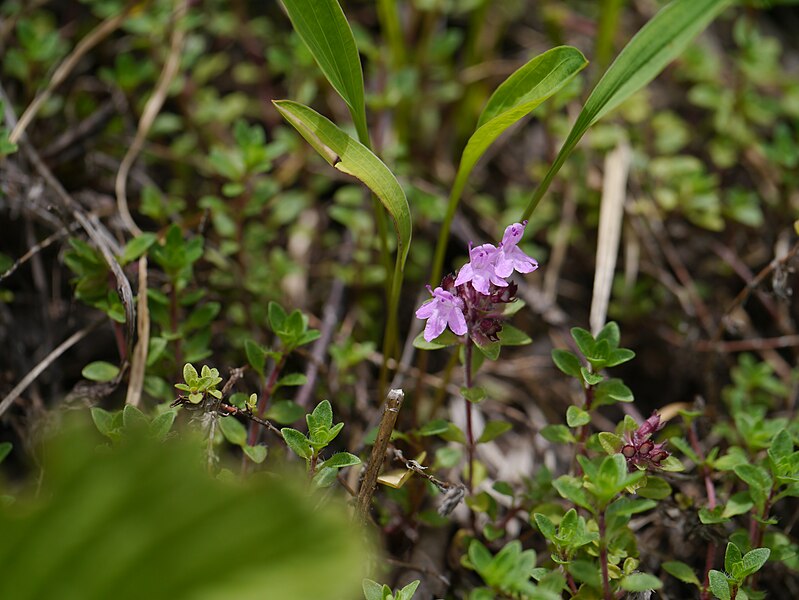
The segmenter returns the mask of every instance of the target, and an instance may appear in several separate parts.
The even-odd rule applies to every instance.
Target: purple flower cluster
[[[456,275],[447,275],[435,290],[428,288],[433,297],[416,310],[416,317],[427,320],[424,332],[424,339],[429,342],[441,335],[448,326],[455,335],[470,335],[475,342],[482,345],[498,339],[498,334],[501,329],[501,309],[495,305],[509,303],[515,299],[516,285],[506,280],[513,272],[528,273],[538,268],[538,262],[524,253],[518,246],[524,232],[527,221],[508,226],[498,247],[488,243],[469,249],[470,262],[463,266]]]
[[[631,472],[637,469],[655,469],[660,468],[660,463],[671,454],[664,449],[666,442],[654,443],[651,439],[652,435],[664,427],[657,412],[653,413],[636,431],[625,433],[625,444],[620,451],[627,461],[628,467]]]

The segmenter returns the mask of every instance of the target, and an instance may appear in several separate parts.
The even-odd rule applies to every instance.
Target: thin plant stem
[[[709,573],[714,566],[715,556],[717,552],[717,545],[715,541],[710,541],[707,548],[706,557],[702,587],[700,594],[700,600],[709,600],[710,596]],[[712,511],[716,506],[716,498],[715,487],[713,483],[709,469],[703,464],[700,469],[700,473],[704,479],[708,502],[708,508]],[[697,435],[695,425],[692,421],[688,428],[688,438],[692,448],[703,463],[706,460]]]
[[[445,255],[451,227],[454,216],[462,194],[463,186],[454,186],[450,194],[446,213],[440,228],[433,260],[433,266],[431,271],[430,286],[438,285],[441,279]]]
[[[388,225],[384,207],[374,193],[371,197],[380,246],[381,261],[386,273],[386,294],[389,310],[384,334],[383,359],[380,375],[380,391],[382,396],[385,389],[388,376],[388,361],[394,357],[397,337],[397,318],[396,311],[402,284],[403,274],[399,247],[397,251],[397,255],[392,280],[387,279],[391,268],[391,262],[388,245]],[[360,142],[371,150],[372,146],[366,123],[366,112],[359,114],[350,108],[351,115],[356,127],[358,137]]]
[[[475,448],[473,425],[473,410],[472,403],[468,398],[464,398],[466,413],[466,428],[468,465],[467,478],[467,485],[470,495],[473,491],[474,460]],[[467,389],[472,388],[472,371],[471,367],[472,359],[472,349],[473,345],[468,331],[465,345],[464,384]]]
[[[553,163],[536,189],[527,206],[523,212],[520,220],[524,220],[529,219],[531,215],[549,188],[554,178],[567,159],[573,147],[564,152],[565,145],[571,142],[574,146],[581,136],[577,136],[576,140],[567,139],[563,147]]]
[[[768,518],[773,500],[776,485],[772,487],[764,504],[763,510],[758,520],[755,516],[755,510],[751,512],[749,536],[752,548],[759,548],[762,543],[766,526],[762,521],[766,521]]]
[[[383,358],[380,374],[379,387],[382,395],[386,388],[388,379],[388,364],[389,360],[395,357],[397,351],[398,325],[398,310],[404,272],[402,267],[400,254],[398,250],[395,264],[388,301],[388,312],[382,350]]]
[[[393,68],[400,68],[406,63],[406,50],[402,34],[401,24],[399,18],[399,12],[396,0],[378,0],[377,7],[377,12],[381,27],[385,34],[390,49],[391,63]]]
[[[610,64],[614,49],[613,46],[614,37],[618,29],[621,11],[625,0],[602,0],[600,8],[600,16],[597,35],[595,45],[595,57],[593,61],[597,67],[597,71],[595,75],[596,80],[598,80]]]
[[[175,364],[182,375],[183,362],[182,343],[182,337],[178,335],[180,313],[177,289],[177,277],[171,281],[170,300],[170,320],[172,332],[176,334],[174,342],[174,350]],[[179,376],[175,379],[179,380]]]
[[[573,467],[579,476],[583,472],[579,462],[577,460],[577,455],[586,455],[586,443],[590,429],[590,423],[582,425],[579,431],[576,450],[573,459]],[[584,409],[586,412],[590,412],[593,403],[595,391],[595,386],[589,385],[584,389],[585,398]]]
[[[134,236],[140,236],[143,232],[134,221],[129,209],[127,197],[127,181],[129,173],[144,145],[146,138],[152,127],[167,97],[169,88],[179,72],[186,36],[186,28],[181,22],[189,7],[189,1],[175,0],[175,4],[173,16],[173,31],[171,37],[169,53],[152,94],[145,105],[134,139],[122,160],[115,179],[115,191],[119,216],[126,229]]]
[[[261,395],[258,401],[257,412],[257,418],[263,419],[268,403],[287,358],[286,353],[282,353],[280,358],[275,365],[270,373],[266,383],[263,387]],[[255,425],[259,421],[253,421],[250,426],[248,434],[248,444],[253,446],[257,441],[259,431]]]
[[[76,332],[55,348],[26,375],[0,402],[0,416],[2,416],[5,412],[25,390],[31,384],[37,379],[40,374],[44,371],[57,359],[65,352],[89,334],[98,326],[105,321],[105,316],[93,322],[86,327]]]

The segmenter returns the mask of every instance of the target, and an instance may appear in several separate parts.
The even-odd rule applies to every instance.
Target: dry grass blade
[[[95,321],[72,335],[54,349],[27,374],[6,396],[0,403],[0,418],[5,412],[14,402],[39,376],[44,371],[56,360],[64,353],[89,334],[101,323],[106,319],[102,318]]]
[[[152,95],[147,102],[137,128],[136,135],[121,163],[115,181],[115,190],[120,216],[126,228],[134,235],[141,235],[142,231],[136,224],[130,213],[127,200],[126,189],[128,175],[144,144],[145,139],[151,128],[166,98],[169,87],[177,75],[185,39],[185,26],[180,22],[188,8],[188,1],[176,0],[176,6],[173,18],[173,29],[170,46],[169,54]]]
[[[130,351],[134,335],[135,319],[135,312],[131,285],[114,255],[120,253],[119,249],[112,246],[114,239],[99,221],[93,220],[86,214],[84,210],[72,197],[44,163],[36,150],[27,140],[26,136],[22,135],[19,141],[21,149],[37,172],[53,190],[64,208],[85,231],[93,243],[101,253],[116,282],[116,291],[125,310],[126,320],[126,342]],[[17,122],[9,101],[2,84],[0,84],[0,98],[5,108],[5,120],[11,126],[15,126]]]
[[[590,314],[590,326],[595,335],[605,324],[618,252],[628,174],[631,158],[631,151],[626,142],[622,142],[606,156],[598,235],[595,273]]]
[[[137,330],[138,338],[132,356],[130,378],[126,398],[126,403],[137,407],[140,402],[143,387],[150,335],[150,320],[147,299],[148,282],[147,277],[147,259],[143,255],[138,262],[138,273],[139,277],[137,307]]]

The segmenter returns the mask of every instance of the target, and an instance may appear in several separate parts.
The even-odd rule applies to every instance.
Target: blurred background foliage
[[[230,598],[263,599],[265,590],[279,598],[352,598],[359,592],[370,549],[364,533],[348,525],[344,507],[331,499],[321,510],[290,477],[258,477],[244,483],[231,476],[215,481],[204,470],[201,439],[185,436],[164,441],[172,420],[151,421],[131,407],[125,410],[125,426],[115,444],[96,449],[101,440],[90,423],[72,413],[55,436],[37,449],[46,474],[41,490],[34,483],[11,504],[0,509],[2,577],[0,592],[4,597],[20,599],[53,597],[98,600],[109,598],[181,598],[207,600]]]

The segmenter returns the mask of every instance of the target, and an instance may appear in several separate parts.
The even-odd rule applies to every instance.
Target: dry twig
[[[362,522],[366,521],[380,470],[384,461],[386,452],[404,397],[404,392],[400,389],[393,389],[388,392],[378,432],[358,495],[356,505],[356,518]]]
[[[56,360],[65,352],[93,331],[96,327],[102,323],[105,319],[101,318],[73,334],[54,349],[27,374],[6,396],[0,403],[0,418],[13,403],[38,377],[43,372]]]

